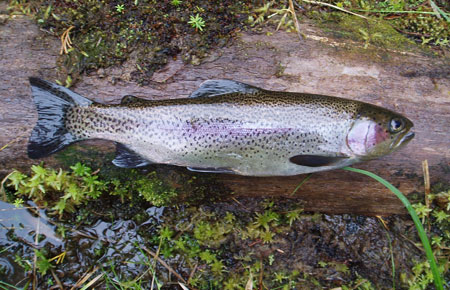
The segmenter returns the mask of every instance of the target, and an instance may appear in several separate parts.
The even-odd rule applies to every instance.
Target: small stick
[[[6,190],[5,192],[4,185],[5,183],[8,179],[14,172],[9,173],[5,178],[4,178],[0,184],[0,192],[3,196],[3,201],[5,202],[7,201]]]
[[[263,277],[264,265],[261,257],[260,275],[259,276],[259,290],[262,290],[263,288]]]
[[[154,252],[148,249],[144,246],[143,249],[154,258],[162,265],[171,273],[177,277],[177,279],[178,279],[185,284],[187,284],[187,282],[172,268]]]
[[[190,282],[190,281],[193,277],[196,271],[198,264],[197,262],[194,266],[193,270],[191,272],[187,281],[188,286]]]
[[[50,269],[52,275],[58,285],[61,290],[65,290],[64,289],[63,285],[60,280],[56,274],[53,269]]]
[[[162,243],[162,241],[163,239],[161,235],[160,240],[156,254],[155,261],[154,259],[153,266],[153,271],[152,275],[151,288],[149,289],[153,290],[154,286],[154,284],[156,273],[156,260],[159,256],[160,250]]]
[[[32,286],[33,290],[37,289],[36,288],[37,282],[36,268],[37,260],[36,250],[34,251],[33,266],[33,282]],[[36,229],[35,246],[37,247],[39,241],[40,223],[40,216],[38,216],[37,224]]]
[[[296,14],[294,8],[293,0],[289,0],[289,9],[291,13],[294,20],[295,27],[297,32],[297,34],[300,40],[302,40],[302,38],[300,32],[300,28]]]
[[[370,19],[364,16],[350,11],[332,4],[327,3],[318,1],[306,0],[301,0],[307,3],[314,4],[331,7],[338,10],[348,13],[361,18],[369,20]]]
[[[26,135],[28,135],[28,132],[27,132],[25,133],[24,133],[20,135],[0,148],[0,151],[4,150],[6,148],[19,140]]]
[[[99,266],[96,266],[93,270],[88,273],[87,271],[79,280],[78,280],[74,286],[72,286],[70,290],[73,290],[80,287],[99,269]],[[97,277],[93,279],[95,280],[95,282],[97,278],[98,279]],[[101,275],[103,275],[102,273]]]
[[[430,207],[430,201],[429,196],[431,192],[430,183],[429,168],[427,159],[426,161],[425,159],[422,163],[424,177],[424,181],[425,199],[425,204],[427,209],[431,208]],[[428,226],[428,232],[430,229],[429,214],[427,211],[426,215]]]

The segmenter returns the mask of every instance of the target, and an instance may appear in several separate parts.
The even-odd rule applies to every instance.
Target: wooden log
[[[332,95],[365,101],[403,113],[415,123],[416,138],[403,149],[379,160],[369,162],[356,166],[375,172],[389,180],[406,194],[423,193],[421,161],[427,159],[429,163],[432,184],[438,182],[450,184],[449,164],[450,158],[450,81],[449,59],[428,57],[422,54],[400,53],[381,50],[348,49],[348,44],[322,37],[318,38],[320,30],[306,26],[301,29],[307,34],[307,38],[301,42],[292,34],[277,32],[270,37],[248,33],[244,34],[230,46],[212,51],[210,56],[199,66],[186,65],[180,60],[173,61],[165,68],[154,75],[147,86],[139,86],[129,80],[135,65],[130,61],[119,67],[113,67],[86,75],[72,90],[101,103],[117,103],[122,96],[129,94],[151,99],[187,97],[204,80],[215,78],[235,79],[268,89]],[[37,76],[52,81],[56,79],[59,44],[57,39],[43,34],[28,18],[17,16],[0,26],[0,148],[4,147],[0,152],[0,178],[15,168],[25,170],[40,160],[29,160],[26,153],[27,139],[37,118],[27,81],[29,76]],[[225,175],[215,175],[216,180],[238,200],[242,197],[279,197],[292,199],[292,202],[302,202],[307,210],[331,213],[352,213],[370,215],[385,215],[405,212],[400,202],[384,187],[366,177],[340,170],[314,174],[293,196],[293,191],[305,176],[260,178]],[[55,158],[48,158],[44,161],[51,166],[60,166]],[[101,150],[112,146],[91,141]]]

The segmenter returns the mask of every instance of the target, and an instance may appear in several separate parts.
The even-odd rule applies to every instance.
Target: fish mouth
[[[403,137],[399,140],[395,146],[396,147],[402,146],[406,144],[414,138],[415,134],[414,132],[408,132],[407,134],[403,135]]]

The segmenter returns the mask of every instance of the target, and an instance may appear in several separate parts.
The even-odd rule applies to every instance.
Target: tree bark
[[[133,61],[86,75],[72,90],[101,103],[117,103],[124,94],[153,99],[186,97],[205,80],[222,78],[233,79],[274,90],[316,93],[356,99],[389,108],[404,114],[415,123],[415,139],[399,151],[378,160],[356,166],[374,172],[389,180],[405,194],[423,193],[423,183],[421,161],[428,159],[432,183],[450,184],[450,129],[450,68],[448,58],[428,57],[420,53],[399,53],[381,49],[363,50],[360,45],[344,43],[324,37],[318,29],[303,24],[302,30],[308,38],[300,42],[294,35],[279,31],[270,36],[245,33],[227,47],[212,51],[209,57],[199,66],[185,64],[180,60],[173,60],[162,70],[154,74],[148,86],[140,86],[130,80],[130,74],[134,69]],[[4,176],[14,168],[25,170],[40,160],[29,160],[26,153],[27,139],[37,118],[27,81],[29,76],[36,76],[52,81],[56,80],[59,40],[42,32],[26,17],[18,16],[0,25],[0,149],[0,177]],[[365,176],[339,170],[314,174],[294,195],[293,190],[306,176],[259,178],[225,175],[215,175],[216,180],[227,188],[231,196],[237,200],[242,197],[280,197],[303,203],[306,210],[330,213],[352,213],[370,215],[386,215],[406,212],[401,203],[386,188]],[[46,163],[51,166],[60,166],[55,158],[46,158]],[[101,151],[105,148],[104,142],[95,143]]]

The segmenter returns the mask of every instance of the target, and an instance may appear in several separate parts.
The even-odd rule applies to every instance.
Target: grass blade
[[[354,168],[350,167],[346,167],[342,168],[342,169],[363,174],[372,178],[376,180],[382,184],[390,190],[399,198],[406,208],[410,215],[415,225],[417,230],[426,254],[434,279],[434,283],[437,290],[443,290],[443,284],[440,272],[436,263],[429,241],[422,224],[417,214],[408,199],[395,187],[387,181],[375,174],[371,172],[364,170]]]
[[[439,19],[441,14],[449,24],[450,22],[450,18],[435,4],[433,0],[429,0],[429,2],[432,8],[436,15]]]

